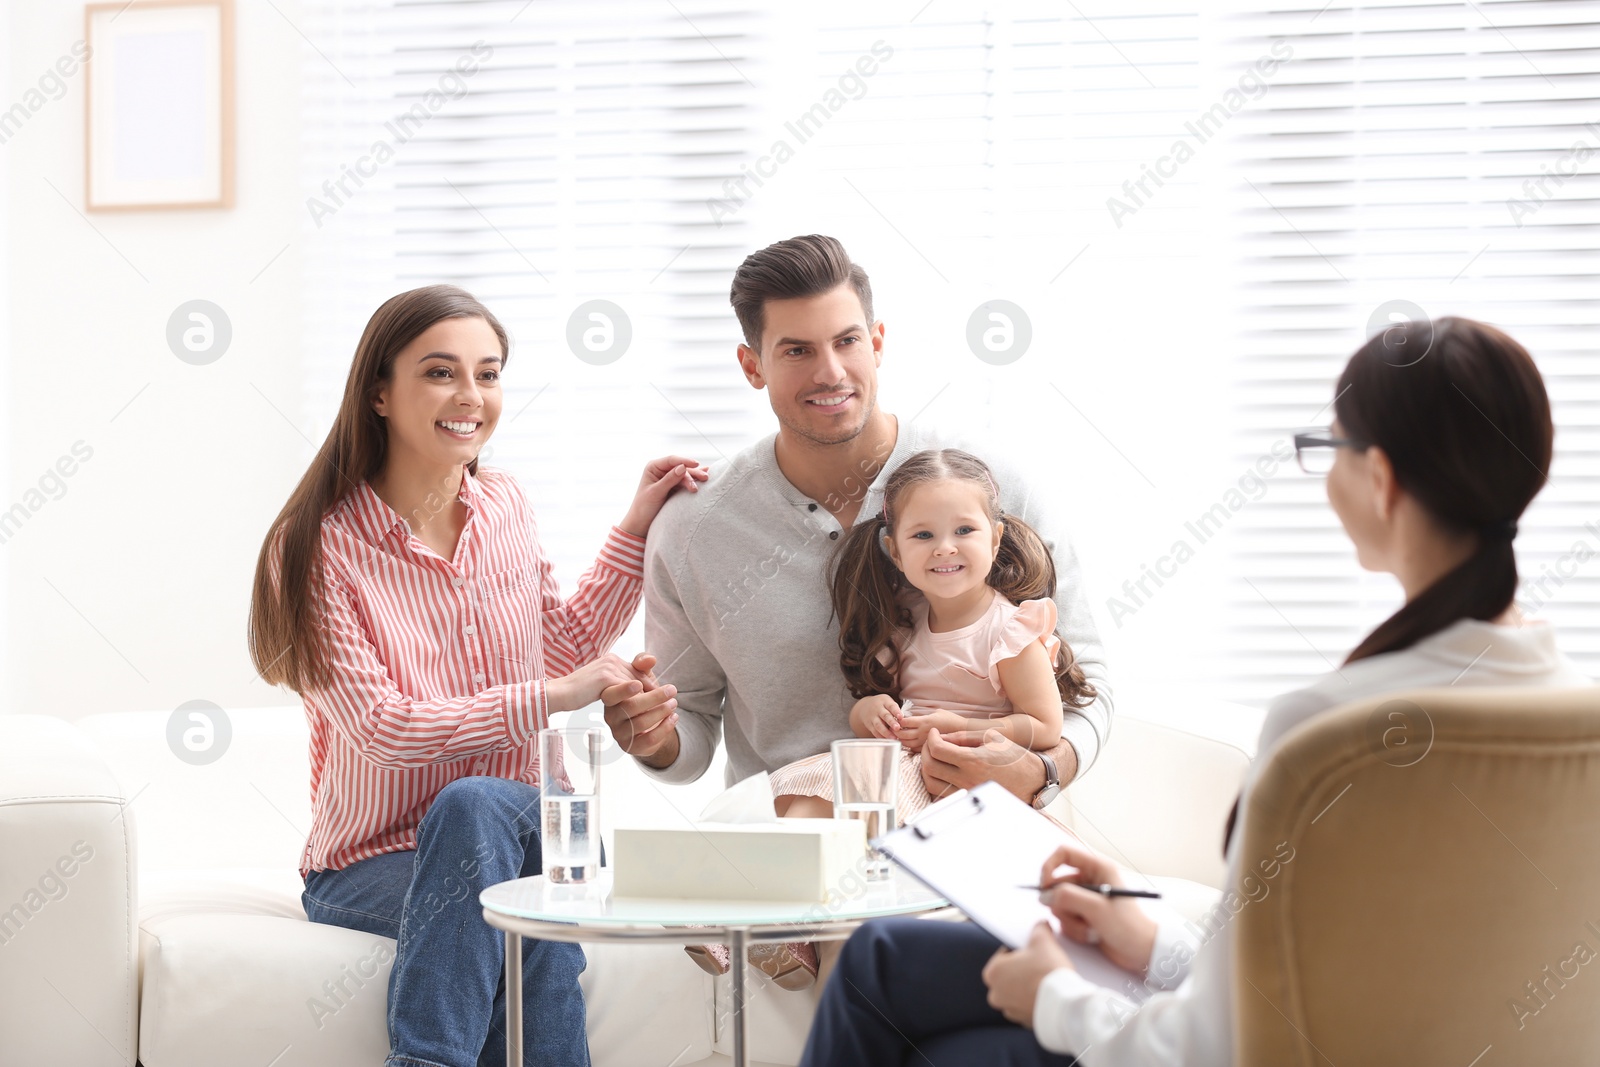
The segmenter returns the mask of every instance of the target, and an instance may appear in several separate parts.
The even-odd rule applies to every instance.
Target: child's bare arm
[[[1016,711],[1005,716],[979,717],[944,709],[911,715],[905,719],[897,735],[912,751],[920,751],[930,729],[938,729],[941,733],[998,731],[1012,742],[1035,751],[1048,751],[1060,744],[1063,710],[1049,657],[1041,642],[1034,642],[1014,658],[999,663],[998,670],[1005,691]]]
[[[988,722],[988,728],[998,728],[1013,742],[1035,750],[1047,750],[1060,743],[1063,718],[1062,701],[1050,657],[1042,642],[1034,641],[1018,655],[997,665],[1001,683],[1015,710],[1013,714]]]

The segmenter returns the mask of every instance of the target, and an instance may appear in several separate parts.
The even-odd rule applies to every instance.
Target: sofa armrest
[[[1120,713],[1112,736],[1091,771],[1065,791],[1065,811],[1058,816],[1090,845],[1117,860],[1132,875],[1177,877],[1220,889],[1227,873],[1222,851],[1225,819],[1238,794],[1249,766],[1249,756],[1234,745]]]
[[[137,1044],[137,935],[133,832],[122,789],[83,735],[67,722],[48,716],[0,714],[0,954],[0,1067],[54,1063],[135,1064]]]

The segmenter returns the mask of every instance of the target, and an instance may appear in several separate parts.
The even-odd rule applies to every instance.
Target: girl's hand
[[[1114,862],[1080,844],[1064,844],[1044,862],[1040,884],[1047,887],[1039,896],[1059,920],[1062,934],[1082,944],[1098,943],[1108,958],[1128,970],[1142,974],[1149,968],[1156,938],[1156,924],[1133,898],[1109,898],[1095,891],[1078,888],[1083,885],[1124,885],[1121,871]],[[1069,874],[1057,871],[1064,864],[1077,869]]]
[[[624,531],[639,537],[644,537],[667,498],[678,488],[693,492],[698,491],[698,483],[707,480],[709,473],[706,467],[689,458],[669,456],[652,461],[646,467],[634,500],[620,526]]]
[[[902,717],[900,728],[894,736],[901,741],[908,751],[921,752],[931,730],[947,733],[958,732],[967,728],[966,720],[957,713],[941,709],[923,712],[915,712]]]
[[[852,727],[857,736],[892,740],[896,739],[901,722],[900,706],[888,694],[878,694],[858,700],[853,706],[850,715]]]

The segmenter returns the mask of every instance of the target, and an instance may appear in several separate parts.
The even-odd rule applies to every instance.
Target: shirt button
[[[808,505],[808,511],[814,512],[818,509],[818,505],[816,503],[812,503]]]
[[[839,531],[830,531],[829,536],[830,540],[837,540],[839,536]]]
[[[481,685],[486,681],[486,675],[480,672],[473,675],[473,682]]]
[[[452,586],[459,589],[464,585],[464,579],[459,576],[451,577],[451,582]]]
[[[464,627],[464,633],[469,636],[475,635],[476,627],[470,624]]]

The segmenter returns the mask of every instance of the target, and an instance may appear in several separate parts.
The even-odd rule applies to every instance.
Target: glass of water
[[[834,814],[836,818],[857,819],[863,822],[869,844],[865,875],[866,881],[887,881],[890,877],[890,862],[881,852],[870,847],[870,841],[896,828],[896,811],[898,772],[901,744],[895,740],[865,739],[845,739],[832,742],[831,748],[834,776]]]
[[[598,798],[603,732],[599,727],[582,728],[546,728],[539,732],[539,752],[541,775],[541,846],[544,875],[550,883],[583,884],[598,879],[601,851]]]

